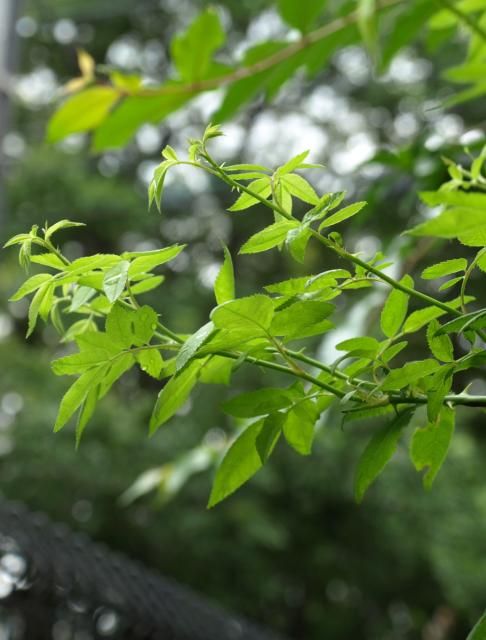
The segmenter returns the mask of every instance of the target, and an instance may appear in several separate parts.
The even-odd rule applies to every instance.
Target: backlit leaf
[[[301,176],[297,174],[288,173],[281,177],[281,182],[290,193],[304,202],[314,205],[319,202],[319,197],[310,183]]]
[[[241,211],[249,208],[259,203],[259,199],[245,192],[243,192],[238,198],[232,206],[228,208],[228,211],[234,212],[235,211]],[[253,192],[259,194],[262,198],[267,199],[271,194],[271,185],[269,177],[263,177],[251,182],[248,186]]]
[[[235,298],[235,291],[234,270],[231,255],[227,247],[224,245],[224,261],[214,283],[214,291],[217,304],[220,305]]]
[[[333,214],[327,218],[325,218],[319,227],[319,232],[324,228],[332,226],[341,222],[355,215],[365,207],[367,203],[363,201],[354,203],[344,208]]]
[[[50,142],[56,142],[71,134],[88,131],[97,127],[104,119],[110,110],[120,97],[118,90],[107,86],[96,86],[84,90],[67,99],[56,111],[49,122],[47,133],[47,137]]]
[[[239,252],[241,254],[251,254],[265,251],[281,244],[285,239],[289,231],[299,226],[298,221],[282,220],[271,225],[250,237],[241,248]]]
[[[122,294],[126,286],[128,275],[128,271],[130,264],[127,260],[123,260],[117,264],[106,272],[103,281],[103,289],[106,296],[110,302],[115,302]]]
[[[40,273],[42,274],[37,274],[27,279],[20,287],[9,299],[11,302],[17,301],[21,299],[27,295],[38,289],[44,284],[48,282],[53,278],[53,274],[44,273]]]
[[[166,263],[176,258],[186,246],[178,244],[152,251],[140,252],[126,252],[121,256],[125,260],[132,260],[129,266],[128,273],[129,277],[132,278],[138,274],[148,272],[156,267]]]

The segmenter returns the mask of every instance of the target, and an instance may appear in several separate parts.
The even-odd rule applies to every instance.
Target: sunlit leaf
[[[220,305],[235,298],[235,291],[234,270],[231,255],[227,247],[223,246],[224,254],[224,261],[214,283],[214,291],[217,304]]]
[[[92,130],[100,124],[120,97],[119,93],[115,88],[104,86],[98,86],[85,89],[81,92],[70,97],[61,105],[51,118],[48,126],[47,137],[50,142],[56,142],[71,134]]]

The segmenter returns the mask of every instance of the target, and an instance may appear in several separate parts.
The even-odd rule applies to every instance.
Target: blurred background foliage
[[[312,456],[305,461],[282,446],[271,464],[246,487],[212,511],[204,509],[212,477],[207,470],[231,426],[217,408],[225,389],[205,387],[172,423],[149,440],[146,429],[157,383],[134,373],[126,376],[97,412],[77,453],[72,431],[52,435],[56,406],[67,384],[49,373],[49,358],[60,349],[53,331],[41,328],[25,345],[26,306],[6,302],[22,279],[14,252],[2,252],[0,280],[0,487],[4,497],[20,500],[136,558],[229,607],[298,639],[423,640],[462,640],[484,606],[484,576],[486,572],[486,486],[484,414],[463,410],[451,454],[431,493],[424,493],[404,450],[359,508],[352,500],[352,471],[371,425],[342,427],[334,414],[325,415]],[[68,78],[77,75],[76,47],[86,48],[97,61],[153,77],[162,77],[167,69],[169,39],[208,3],[198,0],[83,0],[26,0],[19,5],[9,42],[15,55],[16,92],[11,96],[8,129],[1,141],[1,240],[34,224],[65,218],[87,222],[87,228],[64,233],[63,251],[71,258],[94,252],[151,249],[161,243],[189,242],[191,247],[167,268],[165,287],[146,297],[162,314],[166,324],[189,333],[202,324],[213,305],[211,285],[221,262],[221,239],[235,252],[254,227],[257,216],[231,217],[224,212],[233,197],[224,186],[188,170],[169,173],[163,216],[147,211],[146,188],[164,143],[184,149],[187,137],[200,134],[215,105],[213,96],[202,96],[158,125],[143,124],[132,143],[120,150],[90,156],[84,135],[73,135],[54,147],[44,143],[45,130],[55,93]],[[421,217],[416,190],[437,188],[448,175],[440,156],[466,161],[463,146],[477,147],[484,138],[484,101],[472,101],[448,110],[442,104],[450,89],[442,77],[443,70],[462,61],[463,40],[421,38],[398,54],[385,74],[376,74],[364,49],[356,44],[338,50],[326,68],[311,80],[297,75],[270,104],[256,99],[225,127],[226,137],[214,142],[215,153],[221,160],[278,163],[306,148],[328,169],[313,178],[320,191],[346,189],[351,198],[370,201],[367,210],[347,227],[346,246],[369,256],[380,249],[397,260],[397,268],[417,273],[427,264],[468,250],[442,242],[413,244],[399,234]],[[229,33],[230,48],[284,34],[286,30],[271,1],[218,0],[217,8]],[[337,266],[335,259],[312,246],[304,267],[275,252],[257,260],[236,258],[240,296],[273,281]],[[349,296],[335,340],[373,330],[382,293],[364,291]],[[132,502],[120,499],[140,476],[144,488],[155,485],[159,490]],[[241,369],[235,380],[242,389],[260,384],[256,373]],[[333,358],[333,345],[326,340],[319,348],[324,358]],[[479,279],[472,283],[478,293],[485,288]],[[484,393],[484,376],[473,383]]]

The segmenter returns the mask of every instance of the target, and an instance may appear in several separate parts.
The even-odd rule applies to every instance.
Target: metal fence
[[[96,640],[100,639],[127,640],[278,640],[277,636],[261,629],[241,618],[224,612],[191,591],[98,544],[91,542],[87,537],[70,532],[67,527],[50,523],[44,515],[31,513],[19,505],[3,502],[0,506],[0,640]]]

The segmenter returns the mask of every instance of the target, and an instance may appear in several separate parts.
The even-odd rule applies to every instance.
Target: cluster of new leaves
[[[336,50],[346,46],[364,43],[374,60],[377,72],[384,72],[397,52],[423,35],[431,48],[449,40],[456,31],[468,37],[469,47],[465,64],[448,71],[449,80],[472,83],[473,87],[451,98],[456,102],[480,96],[486,92],[485,74],[486,64],[486,0],[383,0],[358,0],[354,2],[332,3],[325,0],[306,0],[304,4],[289,0],[277,0],[276,7],[289,29],[300,31],[300,39],[285,38],[261,42],[247,48],[241,61],[231,63],[232,55],[225,47],[226,37],[218,12],[210,7],[195,18],[186,31],[175,36],[170,46],[173,74],[161,84],[155,84],[136,74],[127,75],[103,65],[98,68],[87,53],[80,51],[79,60],[81,76],[70,81],[66,86],[67,98],[55,113],[49,125],[48,136],[51,141],[57,141],[73,133],[92,131],[92,146],[97,151],[125,145],[145,122],[157,123],[204,92],[225,88],[225,96],[213,117],[218,123],[229,119],[245,104],[262,94],[271,99],[300,68],[311,77],[325,69]]]
[[[140,305],[136,296],[162,284],[164,278],[153,270],[176,257],[185,247],[178,244],[153,251],[89,256],[69,262],[52,242],[53,234],[76,223],[61,221],[39,233],[38,227],[11,239],[6,245],[20,245],[20,261],[26,266],[33,262],[51,270],[31,276],[12,297],[13,301],[34,293],[30,306],[28,335],[34,330],[38,317],[53,322],[63,342],[76,344],[76,351],[52,362],[55,374],[77,376],[62,400],[54,429],[61,429],[76,412],[78,441],[97,403],[121,375],[134,366],[164,382],[150,418],[151,434],[173,417],[198,384],[230,384],[232,373],[243,364],[272,370],[289,379],[288,386],[261,388],[228,398],[221,408],[243,426],[225,453],[217,471],[209,505],[214,505],[237,489],[267,462],[280,438],[301,455],[310,454],[320,414],[334,404],[342,413],[343,421],[384,417],[385,425],[377,427],[357,466],[354,492],[358,502],[392,457],[411,422],[415,425],[410,446],[410,457],[417,470],[425,470],[424,485],[429,487],[445,459],[454,430],[456,405],[486,407],[486,397],[452,392],[455,373],[485,365],[486,308],[467,309],[475,299],[467,295],[467,284],[473,269],[486,270],[486,198],[482,168],[485,152],[473,160],[470,171],[450,163],[451,181],[438,191],[421,194],[425,204],[444,206],[439,214],[413,229],[411,234],[451,238],[480,249],[470,261],[457,257],[425,268],[421,278],[438,281],[438,298],[421,291],[408,274],[396,281],[387,272],[388,264],[380,253],[367,261],[348,251],[335,226],[360,213],[364,201],[343,205],[344,193],[318,195],[299,170],[320,168],[307,162],[306,151],[275,170],[252,164],[226,166],[215,161],[206,148],[208,141],[222,133],[217,126],[209,126],[201,140],[191,140],[187,159],[182,159],[168,146],[149,186],[149,199],[160,207],[165,174],[175,165],[194,165],[227,183],[238,194],[229,211],[241,213],[261,204],[272,214],[271,223],[250,237],[240,249],[240,254],[255,254],[274,249],[288,252],[302,262],[309,242],[317,242],[346,261],[346,267],[268,284],[263,293],[237,298],[231,253],[224,247],[224,261],[214,284],[216,304],[207,323],[187,337],[168,329],[154,308]],[[308,354],[311,339],[332,332],[336,299],[346,292],[381,284],[390,288],[381,312],[379,333],[346,339],[335,346],[342,355],[333,362],[323,362]],[[423,330],[429,357],[396,366],[393,361],[406,350],[410,334]],[[460,333],[471,346],[459,356],[452,338]],[[307,211],[299,217],[293,213],[295,199],[306,205]],[[419,308],[409,313],[410,300],[420,302]],[[208,453],[205,466],[215,459]],[[34,254],[33,245],[43,251]]]

